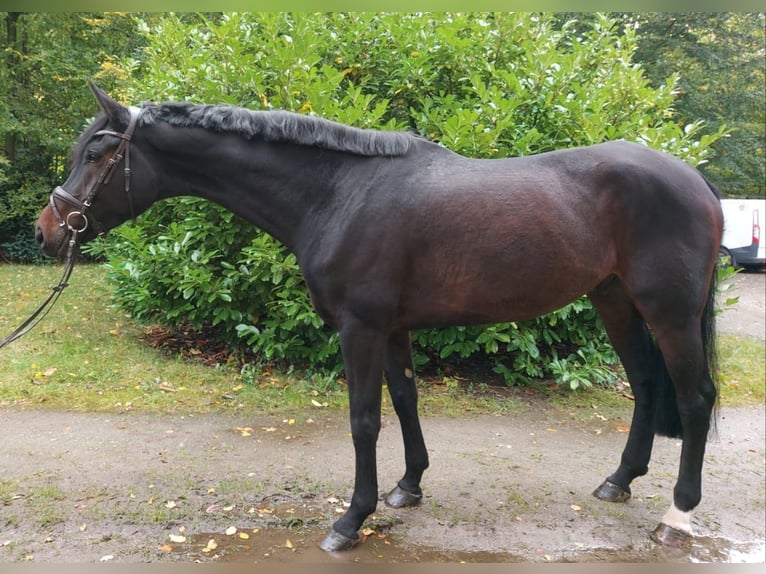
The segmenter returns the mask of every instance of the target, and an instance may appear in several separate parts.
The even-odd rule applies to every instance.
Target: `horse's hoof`
[[[601,500],[612,502],[627,502],[631,497],[630,489],[624,490],[619,486],[607,480],[606,480],[593,492],[593,496]]]
[[[675,548],[683,548],[687,546],[691,543],[692,537],[690,533],[670,526],[661,522],[651,534],[650,537],[653,541],[659,544]]]
[[[414,494],[403,489],[397,485],[387,496],[385,499],[385,503],[392,508],[400,508],[411,507],[419,505],[422,499],[422,494]]]
[[[325,539],[319,544],[319,547],[326,552],[338,552],[348,550],[357,545],[359,541],[359,537],[351,538],[345,536],[332,529]]]

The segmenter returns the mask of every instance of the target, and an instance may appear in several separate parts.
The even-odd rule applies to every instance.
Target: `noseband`
[[[54,214],[58,220],[60,227],[66,227],[71,234],[76,238],[77,234],[84,232],[88,227],[90,222],[86,215],[100,187],[108,184],[114,169],[124,158],[125,190],[129,205],[131,217],[135,222],[135,215],[132,197],[130,190],[130,143],[137,124],[139,113],[131,113],[131,117],[128,127],[124,133],[108,130],[101,130],[95,133],[94,136],[107,135],[119,138],[121,140],[98,178],[90,188],[84,200],[81,200],[61,186],[57,186],[51,194],[49,203]],[[57,206],[57,200],[75,208],[64,217]],[[94,229],[100,235],[106,234],[106,230],[102,224],[93,218],[91,218]],[[80,225],[76,225],[78,217],[81,221]]]

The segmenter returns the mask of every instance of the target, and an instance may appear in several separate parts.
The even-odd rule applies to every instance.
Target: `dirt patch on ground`
[[[590,493],[615,467],[625,440],[626,420],[605,420],[595,412],[587,421],[539,404],[507,417],[427,418],[423,423],[432,463],[424,479],[425,498],[420,508],[394,511],[382,503],[365,526],[365,542],[342,556],[327,556],[315,547],[350,498],[353,481],[353,451],[345,415],[320,410],[289,420],[245,415],[146,416],[133,413],[114,415],[8,410],[0,412],[0,429],[4,445],[0,453],[0,560],[47,562],[241,561],[486,562],[545,561],[764,561],[765,495],[764,408],[723,409],[718,437],[711,441],[706,461],[703,501],[694,517],[697,541],[691,550],[669,555],[647,537],[669,505],[680,452],[679,440],[657,439],[650,474],[635,481],[633,500],[620,506],[595,500]],[[396,483],[403,469],[403,450],[396,420],[385,420],[378,447],[381,494]]]

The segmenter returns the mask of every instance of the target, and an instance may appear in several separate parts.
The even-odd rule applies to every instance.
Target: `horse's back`
[[[366,309],[395,304],[398,325],[409,328],[521,320],[547,313],[594,289],[610,275],[630,276],[639,273],[669,273],[674,264],[673,250],[703,252],[715,242],[718,201],[698,171],[678,160],[635,143],[615,142],[504,160],[469,159],[422,141],[420,149],[401,161],[390,163],[390,177],[369,178],[367,192],[354,215],[332,225],[334,252],[324,259],[333,262],[333,275],[317,270],[320,275],[338,277],[346,283],[335,288],[354,297]],[[702,265],[692,257],[689,264]],[[359,291],[354,285],[368,286]]]

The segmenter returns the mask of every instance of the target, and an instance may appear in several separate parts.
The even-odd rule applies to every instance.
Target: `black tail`
[[[654,425],[655,433],[664,436],[675,438],[681,438],[683,429],[677,404],[674,386],[661,353],[655,342],[656,355],[655,364],[655,379],[656,385],[654,391]]]

